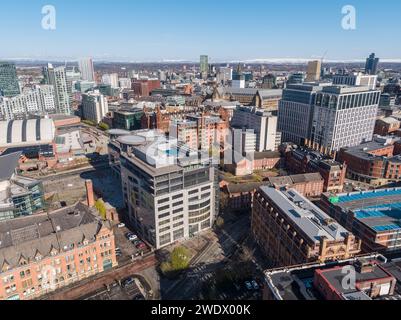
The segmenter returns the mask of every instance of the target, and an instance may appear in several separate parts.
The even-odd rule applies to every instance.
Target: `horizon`
[[[216,3],[209,0],[196,4],[184,5],[178,1],[168,1],[154,0],[153,4],[120,0],[118,4],[101,1],[96,3],[86,2],[53,0],[51,4],[55,9],[55,30],[44,30],[42,24],[44,2],[37,0],[17,0],[3,4],[2,10],[6,13],[0,23],[0,28],[9,31],[3,34],[3,46],[0,60],[76,60],[81,57],[91,56],[95,61],[134,62],[197,62],[201,54],[208,54],[211,63],[235,61],[240,62],[264,60],[298,60],[307,61],[319,59],[324,56],[326,61],[343,62],[362,62],[371,52],[375,52],[382,62],[391,61],[401,62],[396,53],[401,51],[401,45],[394,41],[389,41],[382,35],[401,27],[397,14],[401,11],[401,3],[396,0],[387,0],[386,5],[380,6],[360,0],[351,1],[355,9],[356,23],[354,30],[347,30],[342,27],[344,1],[336,0],[325,3],[315,0],[299,3],[271,3],[260,0],[250,0],[245,8],[238,2],[223,0]],[[24,5],[24,11],[19,10]]]

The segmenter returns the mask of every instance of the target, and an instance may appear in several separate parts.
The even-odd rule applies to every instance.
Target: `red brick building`
[[[303,174],[288,176],[272,177],[268,179],[271,185],[277,189],[286,188],[291,188],[297,190],[301,194],[306,197],[319,197],[323,193],[324,189],[324,180],[320,174],[321,173],[310,173],[306,174]]]
[[[344,278],[344,267],[339,266],[327,269],[319,269],[315,271],[313,285],[319,292],[323,296],[324,300],[345,300],[351,293],[360,292],[364,292],[369,298],[373,299],[385,295],[393,295],[397,282],[397,280],[383,267],[375,261],[359,261],[352,266],[355,271],[355,283],[348,288],[343,286],[341,282],[336,279]]]
[[[401,157],[393,155],[396,153],[398,154],[401,150],[401,146],[400,142],[392,143],[384,143],[373,141],[356,147],[340,149],[339,160],[347,164],[347,175],[352,179],[376,185],[386,184],[389,180],[401,178]]]
[[[387,117],[387,118],[380,119],[376,121],[374,133],[378,135],[385,136],[386,136],[397,131],[400,127],[400,121],[396,119],[391,117]]]
[[[282,151],[285,155],[285,164],[287,169],[296,174],[318,172],[324,180],[324,192],[342,192],[346,176],[346,164],[342,164],[323,155],[316,151],[310,149],[287,146],[287,148]]]
[[[0,222],[0,300],[30,300],[117,266],[114,235],[110,223],[103,221],[88,207],[78,202],[76,205],[48,213],[39,214]]]
[[[137,80],[133,79],[132,84],[132,88],[134,91],[135,95],[140,96],[150,96],[153,90],[161,88],[160,80],[156,79],[142,80]]]

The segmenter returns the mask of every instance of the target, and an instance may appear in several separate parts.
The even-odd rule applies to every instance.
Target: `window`
[[[179,201],[181,202],[177,202],[173,204],[173,207],[180,206],[178,205],[183,205],[183,201]]]
[[[169,200],[169,198],[166,198],[158,200],[158,204],[162,204],[168,202]]]
[[[183,208],[179,208],[175,210],[174,209],[173,214],[177,214],[178,213],[183,212]]]
[[[171,222],[170,221],[169,219],[164,221],[159,222],[159,226],[162,226],[167,224]]]
[[[171,242],[171,236],[169,233],[161,236],[160,235],[159,242],[161,246],[162,246],[167,244]]]
[[[157,210],[162,211],[167,210],[171,207],[168,205],[166,206],[161,207]]]
[[[171,214],[168,212],[163,214],[162,214],[157,217],[160,219],[162,219],[167,217]]]
[[[178,227],[183,225],[185,223],[182,221],[180,222],[179,222],[173,225],[174,228]]]
[[[170,230],[170,226],[166,226],[168,227],[165,227],[159,230],[160,233],[163,233],[169,230]]]
[[[181,194],[180,195],[176,195],[172,197],[172,200],[175,200],[180,199],[184,196]]]

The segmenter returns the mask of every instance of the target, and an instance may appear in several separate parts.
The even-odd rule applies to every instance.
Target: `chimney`
[[[95,204],[94,193],[93,188],[93,184],[91,180],[86,180],[85,182],[87,198],[87,203],[89,207],[93,207]]]

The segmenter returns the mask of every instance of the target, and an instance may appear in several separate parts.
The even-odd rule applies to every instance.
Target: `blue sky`
[[[401,59],[401,44],[399,37],[401,30],[401,0],[376,1],[366,0],[231,0],[140,0],[41,0],[2,0],[0,25],[1,41],[0,58],[35,58],[92,56],[98,59],[127,59],[139,61],[184,60],[198,60],[200,54],[207,54],[215,61],[246,60],[268,58],[315,58],[321,56],[327,51],[327,59],[363,59],[372,51],[382,58],[391,59]],[[48,4],[55,5],[57,12],[57,28],[54,32],[41,29],[41,7]],[[341,29],[342,7],[350,4],[356,8],[358,29],[351,31]]]

